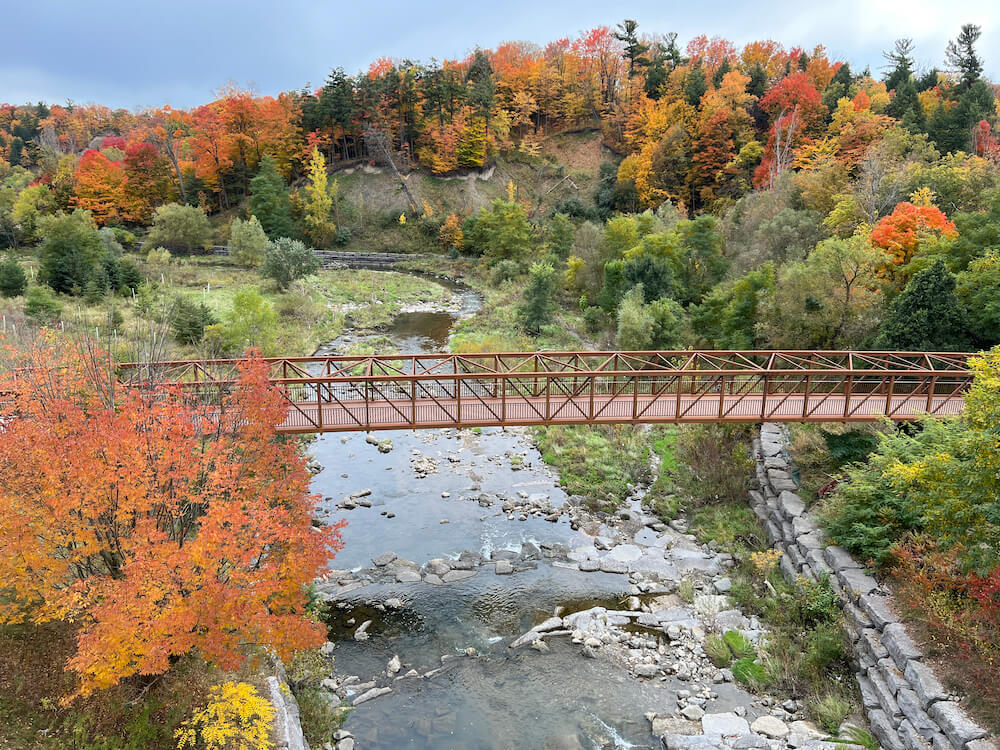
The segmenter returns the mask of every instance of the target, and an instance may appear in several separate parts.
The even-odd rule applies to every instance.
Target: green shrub
[[[729,630],[723,634],[722,639],[725,644],[732,652],[736,659],[751,658],[756,658],[756,651],[753,643],[737,630]]]
[[[601,307],[595,306],[585,308],[583,316],[586,329],[590,334],[594,335],[602,331],[608,327],[609,321],[608,315]]]
[[[845,465],[865,461],[878,445],[878,440],[876,435],[858,430],[850,430],[839,434],[820,430],[824,439],[831,458],[835,464],[839,468]]]
[[[838,597],[830,582],[830,577],[828,573],[822,573],[817,582],[804,578],[799,581],[799,594],[797,598],[798,608],[801,613],[801,625],[812,625],[836,622],[840,618],[841,612]]]
[[[40,286],[31,286],[27,292],[24,310],[26,315],[41,325],[52,325],[61,317],[63,309],[61,304],[48,288]]]
[[[248,268],[260,266],[264,261],[268,243],[268,238],[262,226],[255,216],[251,216],[249,220],[245,221],[237,217],[233,221],[231,225],[229,242],[230,256],[235,263]]]
[[[204,303],[196,302],[186,297],[179,296],[174,301],[169,317],[171,329],[175,338],[182,343],[193,344],[198,343],[203,339],[206,327],[217,322],[209,309]]]
[[[169,265],[171,259],[171,255],[170,251],[162,247],[158,247],[149,251],[146,258],[146,263],[153,266],[165,266]]]
[[[749,434],[746,427],[738,425],[715,424],[685,426],[679,430],[675,450],[679,462],[678,483],[696,506],[723,500],[733,500],[745,506],[747,492],[754,468],[749,449]]]
[[[206,215],[199,207],[173,203],[158,207],[154,213],[153,224],[147,238],[148,244],[157,247],[163,247],[175,253],[190,253],[203,251],[211,237],[211,228]]]
[[[499,286],[506,282],[513,280],[519,277],[523,274],[524,270],[520,263],[514,260],[502,260],[495,265],[492,270],[490,279],[493,286]]]
[[[732,654],[723,637],[713,633],[706,636],[703,646],[705,652],[709,659],[718,667],[728,667],[732,661]]]
[[[12,257],[9,256],[0,262],[0,296],[9,298],[23,295],[28,285],[28,278],[20,264]]]
[[[285,289],[294,281],[308,276],[317,272],[321,266],[320,261],[313,250],[300,241],[286,237],[282,237],[269,243],[261,272],[265,277],[273,279],[281,289]]]
[[[735,681],[751,689],[757,690],[762,688],[767,685],[769,681],[769,677],[764,667],[755,662],[753,658],[748,657],[734,661],[731,667]]]
[[[136,235],[123,227],[116,226],[111,228],[115,238],[118,243],[125,248],[133,248],[137,241]]]
[[[751,547],[759,547],[761,543],[761,530],[759,522],[747,503],[727,502],[719,504],[705,505],[694,509],[691,519],[692,530],[701,541],[714,541],[724,547],[729,548],[738,543]]]
[[[341,226],[338,229],[333,242],[338,246],[345,246],[352,240],[352,231],[349,227]]]

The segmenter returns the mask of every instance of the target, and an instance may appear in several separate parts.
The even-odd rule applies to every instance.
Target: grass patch
[[[722,640],[732,653],[736,659],[752,658],[756,658],[756,650],[753,644],[744,636],[740,632],[733,630],[725,632],[722,636]]]
[[[613,511],[620,506],[629,493],[628,485],[648,482],[650,478],[649,446],[642,431],[630,425],[596,425],[592,426],[561,426],[535,429],[535,436],[543,460],[558,469],[561,483],[570,494],[582,495],[591,509]]]
[[[714,424],[710,425],[686,425],[678,428],[674,446],[678,486],[691,505],[698,507],[722,501],[733,501],[745,504],[747,491],[754,473],[754,466],[750,453],[750,429],[743,425]]]
[[[715,633],[711,633],[706,636],[703,646],[704,651],[708,657],[716,666],[721,668],[730,666],[732,659],[732,654],[729,648],[721,636]]]
[[[746,503],[727,502],[718,504],[706,505],[695,509],[691,516],[691,530],[701,542],[713,541],[722,546],[728,548],[739,545],[743,547],[754,549],[760,548],[762,543],[761,528],[758,520]]]
[[[253,683],[261,690],[263,680],[244,669],[238,676],[222,673],[195,657],[185,657],[176,661],[168,672],[156,677],[136,677],[64,706],[58,701],[76,690],[75,676],[65,670],[65,662],[75,651],[75,630],[70,624],[57,622],[43,625],[17,625],[0,627],[0,747],[22,750],[173,750],[176,746],[173,731],[204,698],[210,686],[233,678]]]
[[[82,298],[57,295],[64,307],[63,321],[67,330],[103,339],[120,359],[130,359],[155,333],[166,358],[197,358],[212,354],[201,344],[183,344],[173,337],[166,322],[174,300],[181,297],[206,306],[216,320],[223,321],[232,309],[235,293],[247,287],[256,287],[278,317],[272,328],[263,335],[265,355],[309,355],[321,344],[339,337],[348,323],[361,333],[386,327],[405,306],[447,303],[452,292],[430,279],[401,273],[352,269],[326,270],[292,284],[288,290],[280,290],[253,270],[237,266],[226,257],[210,256],[178,257],[165,266],[155,266],[134,258],[149,288],[141,294],[110,297],[89,306]],[[2,311],[17,321],[23,314],[24,298],[3,301]]]

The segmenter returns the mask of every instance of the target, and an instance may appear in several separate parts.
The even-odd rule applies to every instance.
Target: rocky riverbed
[[[589,512],[578,497],[564,495],[523,431],[446,432],[395,435],[389,454],[357,437],[333,445],[356,447],[350,462],[356,474],[362,465],[367,486],[327,498],[323,519],[346,518],[351,567],[332,568],[317,590],[332,603],[330,652],[336,666],[325,684],[331,699],[353,707],[337,747],[672,747],[834,747],[816,727],[804,721],[801,703],[752,694],[736,683],[730,670],[716,667],[703,650],[706,634],[736,631],[755,644],[767,635],[761,623],[745,616],[729,600],[731,556],[696,541],[680,519],[668,525],[643,510],[640,492],[615,516]],[[350,470],[323,482],[334,466],[323,456],[327,468],[316,480],[321,487],[352,487]],[[422,542],[429,531],[447,541],[435,555]],[[373,478],[391,477],[390,487],[378,487]],[[352,546],[352,532],[367,540]]]
[[[778,697],[753,695],[708,659],[703,645],[708,634],[736,631],[753,643],[766,636],[762,624],[738,611],[728,597],[730,556],[696,541],[680,518],[667,526],[642,508],[642,488],[634,488],[623,509],[613,516],[588,511],[579,497],[567,496],[524,430],[484,429],[320,436],[312,445],[315,491],[323,496],[317,523],[347,519],[345,546],[316,590],[329,603],[330,675],[323,684],[331,704],[351,707],[342,729],[326,745],[339,750],[382,748],[696,748],[831,748],[816,727],[803,721],[801,704]],[[437,312],[403,316],[389,336],[402,352],[443,350],[456,314]],[[475,309],[468,298],[460,315]]]

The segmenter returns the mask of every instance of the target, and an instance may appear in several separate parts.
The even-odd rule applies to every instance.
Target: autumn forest
[[[439,482],[476,451],[440,464],[414,436],[319,447],[276,433],[288,407],[260,358],[328,353],[385,354],[414,346],[472,352],[810,349],[969,353],[970,385],[964,416],[904,425],[795,425],[767,459],[799,462],[787,475],[807,523],[868,569],[942,669],[941,703],[954,701],[994,732],[1000,730],[1000,693],[993,675],[1000,655],[1000,517],[996,489],[1000,410],[1000,84],[985,77],[983,51],[999,49],[986,29],[957,20],[945,49],[922,49],[910,38],[886,39],[881,59],[852,62],[766,39],[741,45],[705,33],[688,39],[627,20],[545,43],[512,41],[447,60],[377,59],[356,74],[334,66],[323,83],[268,96],[230,82],[193,108],[113,109],[98,103],[0,103],[0,748],[106,750],[272,748],[281,691],[299,700],[304,735],[314,746],[354,750],[369,701],[397,690],[398,654],[356,697],[357,676],[338,682],[333,653],[366,646],[366,618],[379,639],[413,624],[391,619],[411,601],[363,602],[356,612],[322,592],[332,574],[353,584],[445,583],[444,575],[493,564],[497,575],[534,571],[559,552],[449,552],[441,573],[372,548],[339,571],[347,510],[364,537],[367,509],[380,524],[405,513],[371,489],[350,488],[339,505],[327,484],[352,473],[396,449],[424,486]],[[805,723],[851,747],[891,747],[866,687],[864,659],[851,661],[850,623],[861,606],[838,607],[836,576],[786,576],[767,540],[771,522],[746,505],[763,433],[739,425],[542,427],[495,451],[506,472],[532,471],[530,455],[559,475],[552,487],[583,515],[563,517],[525,491],[501,504],[505,518],[576,534],[626,528],[636,507],[646,527],[677,538],[656,552],[660,565],[675,541],[712,560],[714,578],[673,579],[662,590],[626,566],[589,570],[631,575],[605,604],[650,615],[716,597],[742,609],[744,628],[697,629],[686,658],[701,661],[708,697],[677,703],[697,731],[713,689],[725,681],[781,724]],[[123,362],[241,358],[224,398],[210,405]],[[652,676],[682,638],[662,623],[667,638],[651,646],[625,632],[582,648],[587,657],[618,643],[649,657],[631,677]],[[988,738],[916,726],[922,747],[989,750]],[[413,719],[428,747],[450,747],[456,728],[438,714]],[[404,746],[383,728],[357,747]],[[438,534],[451,521],[436,516],[411,537]],[[391,254],[391,271],[365,263],[372,251]],[[434,503],[466,492],[462,489],[434,485]],[[892,685],[900,725],[908,688]],[[464,659],[481,655],[463,642],[448,647]],[[564,559],[559,564],[578,573],[594,560]],[[324,470],[309,450],[337,457]],[[872,665],[897,657],[878,645]],[[507,440],[475,430],[462,440]]]

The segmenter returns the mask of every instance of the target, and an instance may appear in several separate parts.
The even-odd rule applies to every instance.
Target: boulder
[[[763,715],[756,719],[750,726],[751,731],[772,739],[782,739],[789,734],[789,727],[782,721],[776,717],[768,715]]]
[[[701,718],[703,732],[706,736],[715,737],[735,737],[750,733],[749,723],[744,719],[731,712],[706,714]]]

